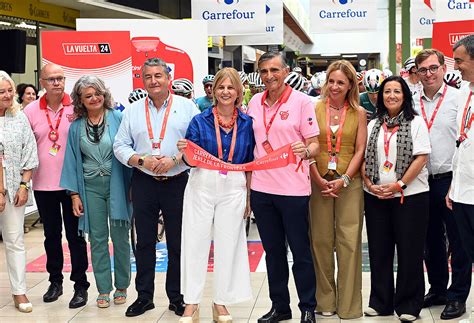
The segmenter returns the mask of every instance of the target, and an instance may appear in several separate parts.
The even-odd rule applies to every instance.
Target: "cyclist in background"
[[[371,69],[365,73],[364,77],[363,82],[366,92],[359,94],[359,103],[367,112],[367,120],[370,121],[375,113],[376,109],[377,96],[382,82],[385,78],[383,72],[377,69]]]
[[[212,106],[212,100],[213,96],[212,91],[212,86],[214,79],[214,75],[210,74],[204,77],[202,82],[203,84],[206,95],[198,98],[197,97],[196,101],[201,112]]]

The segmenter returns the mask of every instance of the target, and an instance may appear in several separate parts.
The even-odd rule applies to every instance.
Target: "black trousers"
[[[454,216],[464,248],[469,257],[471,262],[474,262],[474,205],[470,204],[466,204],[453,202],[453,208]]]
[[[316,290],[316,282],[309,235],[309,196],[285,196],[269,194],[255,191],[251,191],[251,204],[256,220],[263,247],[266,253],[266,262],[268,277],[270,297],[272,301],[272,307],[281,312],[290,312],[290,297],[288,288],[289,272],[285,241],[286,239],[293,255],[293,264],[292,269],[299,299],[299,308],[303,311],[314,311],[316,306],[315,294]]]
[[[369,306],[381,314],[390,315],[395,310],[398,315],[407,314],[418,316],[422,308],[425,288],[424,283],[423,261],[424,249],[428,220],[429,192],[404,197],[404,204],[400,204],[400,198],[381,200],[370,194],[364,192],[365,202],[365,212],[371,272],[371,290],[369,302]],[[398,266],[396,288],[394,284],[393,266],[395,247],[397,251]]]
[[[154,285],[156,258],[156,243],[158,219],[160,209],[163,215],[166,234],[166,239],[168,254],[168,263],[165,288],[170,302],[182,301],[183,297],[180,291],[180,262],[181,246],[182,216],[184,192],[188,177],[188,173],[165,181],[157,181],[153,177],[135,169],[132,178],[132,201],[137,235],[136,258],[136,264],[137,272],[135,281],[138,297],[153,300],[154,294]]]
[[[466,302],[471,286],[472,268],[472,264],[467,254],[464,249],[454,218],[453,212],[446,207],[445,197],[448,191],[452,178],[448,177],[445,178],[429,180],[430,191],[429,208],[429,220],[425,250],[425,264],[427,268],[428,278],[430,285],[430,292],[438,295],[445,296],[450,300],[462,302]],[[447,289],[449,278],[448,258],[450,254],[452,273],[451,285]],[[449,240],[449,249],[447,246]]]
[[[34,191],[35,199],[39,213],[43,223],[44,233],[45,238],[44,245],[47,257],[46,268],[49,274],[49,281],[63,283],[63,276],[62,272],[64,259],[62,247],[62,232],[63,220],[71,259],[71,273],[70,278],[74,283],[74,289],[87,289],[91,285],[87,280],[86,272],[88,268],[87,248],[87,244],[84,238],[78,234],[78,218],[73,215],[71,198],[67,195],[64,189],[59,191]]]

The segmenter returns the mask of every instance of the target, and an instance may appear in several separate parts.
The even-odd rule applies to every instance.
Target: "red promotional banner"
[[[251,162],[244,164],[235,164],[225,163],[202,148],[188,140],[188,145],[184,152],[188,164],[192,166],[211,170],[230,171],[250,171],[271,169],[285,167],[290,164],[296,164],[296,157],[293,152],[290,144],[289,144],[278,149],[265,156]]]
[[[459,40],[471,34],[474,34],[474,20],[467,20],[463,21],[437,22],[433,22],[433,28],[432,47],[437,49],[444,53],[445,57],[445,62],[449,71],[454,69],[453,49],[452,49],[454,44]]]

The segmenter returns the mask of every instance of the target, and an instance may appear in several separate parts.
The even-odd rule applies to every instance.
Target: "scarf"
[[[367,151],[365,159],[366,164],[365,169],[366,175],[375,185],[379,180],[379,166],[377,145],[380,129],[385,122],[388,128],[399,126],[399,128],[396,134],[397,154],[395,166],[396,179],[399,180],[407,170],[413,159],[413,143],[411,133],[411,121],[406,120],[403,111],[395,117],[391,118],[389,117],[388,113],[377,119],[370,135],[367,147]]]

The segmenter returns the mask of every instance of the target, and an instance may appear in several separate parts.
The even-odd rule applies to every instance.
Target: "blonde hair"
[[[344,73],[344,74],[348,79],[350,83],[351,87],[347,93],[345,100],[347,100],[350,107],[355,108],[359,108],[359,92],[357,78],[355,69],[349,61],[345,60],[339,60],[330,64],[326,72],[326,81],[323,86],[321,90],[321,94],[324,99],[329,98],[328,81],[331,73],[338,70]]]
[[[243,89],[241,80],[239,75],[236,69],[230,67],[226,67],[218,71],[214,78],[212,92],[213,90],[213,104],[217,106],[217,101],[215,93],[218,87],[223,83],[226,78],[229,78],[231,83],[234,87],[237,92],[237,97],[235,103],[235,107],[240,107],[242,103],[243,97]]]
[[[18,110],[19,112],[20,108],[20,104],[15,100],[16,88],[15,84],[12,78],[11,78],[9,74],[2,70],[0,70],[0,80],[4,81],[9,82],[13,90],[13,94],[12,105],[4,112],[6,113],[10,113],[11,115],[15,115]]]

